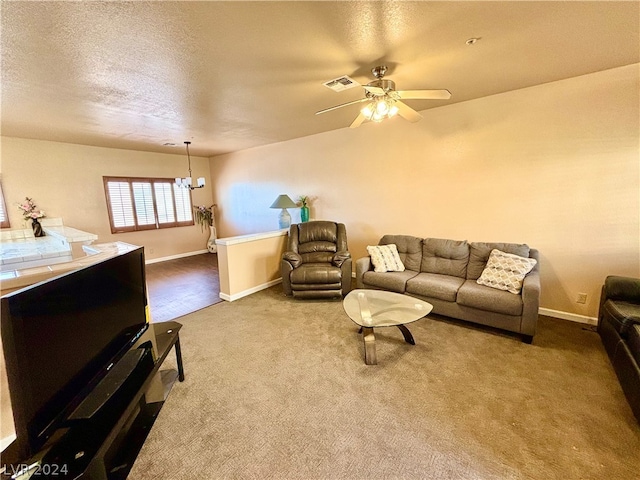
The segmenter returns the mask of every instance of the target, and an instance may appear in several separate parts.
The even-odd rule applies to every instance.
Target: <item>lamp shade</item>
[[[289,196],[285,194],[280,194],[277,198],[272,204],[269,208],[297,208],[296,204]]]

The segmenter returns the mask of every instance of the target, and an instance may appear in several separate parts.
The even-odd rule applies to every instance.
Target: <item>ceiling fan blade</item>
[[[349,128],[356,128],[360,126],[364,121],[367,118],[361,113],[359,113],[359,114],[350,126]]]
[[[397,101],[393,104],[398,107],[398,114],[407,120],[413,123],[418,121],[423,117],[419,113],[401,101]]]
[[[451,98],[451,93],[445,89],[439,90],[413,90],[395,91],[401,99],[447,99]]]
[[[376,96],[383,95],[386,93],[384,89],[379,87],[373,86],[364,85],[363,88],[368,92]]]
[[[318,115],[321,114],[340,108],[350,105],[371,100],[368,98],[364,98],[360,99],[349,102],[331,107],[328,108],[323,110],[318,111],[314,114]]]

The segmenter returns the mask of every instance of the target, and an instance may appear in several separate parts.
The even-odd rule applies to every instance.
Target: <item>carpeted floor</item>
[[[417,345],[407,345],[396,327],[376,330],[378,366],[365,366],[359,328],[346,317],[340,301],[298,301],[284,297],[280,284],[237,301],[220,303],[177,319],[183,326],[181,338],[186,380],[174,386],[130,474],[129,479],[404,479],[638,479],[640,468],[640,427],[631,413],[597,334],[579,324],[542,317],[533,345],[524,344],[514,337],[430,316],[410,325]]]

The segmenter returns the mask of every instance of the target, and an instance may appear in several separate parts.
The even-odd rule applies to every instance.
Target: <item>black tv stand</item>
[[[106,383],[118,386],[113,396],[101,405],[99,401],[92,399],[78,407],[65,427],[56,432],[38,455],[31,459],[17,463],[31,468],[15,478],[19,480],[30,478],[58,478],[93,480],[122,480],[126,478],[175,380],[184,381],[184,376],[179,337],[180,324],[176,322],[150,323],[149,328],[154,336],[157,350],[157,357],[153,361],[149,345],[142,345],[139,352],[134,352]],[[164,388],[164,395],[161,401],[148,402],[146,396],[158,371]],[[170,351],[175,347],[177,370],[159,370]],[[18,467],[8,466],[4,473],[8,477],[16,473]],[[33,475],[34,470],[38,470],[38,475]]]

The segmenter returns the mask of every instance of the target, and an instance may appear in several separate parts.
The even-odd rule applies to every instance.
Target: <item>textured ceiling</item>
[[[363,84],[372,80],[370,68],[383,63],[389,67],[386,77],[395,81],[398,89],[449,89],[451,100],[409,100],[405,103],[420,110],[640,62],[640,2],[633,2],[220,2],[33,2],[1,1],[2,92],[1,123],[2,135],[139,150],[173,152],[186,140],[192,141],[192,154],[209,156],[347,127],[358,113],[358,104],[317,116],[313,112],[363,97],[360,87],[337,93],[321,85],[325,81],[346,74]],[[481,39],[470,47],[464,42],[473,36]],[[366,124],[359,128],[379,128]]]

